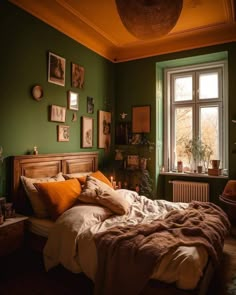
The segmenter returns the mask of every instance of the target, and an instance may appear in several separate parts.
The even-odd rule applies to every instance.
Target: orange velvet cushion
[[[76,202],[81,192],[81,185],[77,179],[72,179],[61,182],[41,183],[36,183],[34,184],[36,188],[42,197],[47,207],[49,212],[52,219],[55,220],[65,211],[73,206]]]
[[[93,172],[88,175],[91,176],[105,183],[111,187],[112,189],[113,187],[110,181],[109,180],[101,171],[97,170],[96,172]],[[86,176],[81,176],[83,177],[79,177],[78,179],[81,184],[85,184],[86,182]]]

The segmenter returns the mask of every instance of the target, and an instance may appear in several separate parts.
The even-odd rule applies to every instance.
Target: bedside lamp
[[[226,207],[227,214],[232,224],[236,224],[236,180],[229,180],[226,185],[223,192],[219,197],[220,200]]]
[[[229,180],[226,185],[222,194],[222,198],[226,199],[226,200],[231,202],[235,202],[235,206],[236,204],[236,180]]]

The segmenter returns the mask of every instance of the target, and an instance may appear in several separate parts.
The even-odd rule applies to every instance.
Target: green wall
[[[228,52],[229,72],[229,166],[230,178],[236,178],[236,126],[231,123],[231,119],[236,119],[236,102],[235,98],[236,92],[236,43],[231,43],[147,58],[115,64],[112,63],[22,10],[7,1],[3,0],[0,4],[0,62],[1,68],[0,91],[0,144],[4,149],[5,160],[3,165],[0,189],[0,195],[9,193],[8,185],[10,176],[9,156],[24,154],[32,152],[33,146],[37,145],[39,153],[73,152],[82,151],[80,138],[81,130],[80,117],[86,115],[94,117],[94,143],[93,148],[88,150],[97,150],[97,110],[111,111],[116,121],[120,120],[120,113],[124,112],[128,114],[125,121],[131,121],[131,114],[132,106],[139,105],[151,105],[151,132],[148,136],[149,141],[156,141],[156,149],[151,156],[152,160],[147,163],[153,177],[159,195],[167,198],[170,191],[167,178],[158,178],[159,165],[162,160],[163,127],[162,80],[156,81],[157,74],[162,78],[162,68],[157,66],[166,62],[220,52]],[[78,122],[71,122],[73,111],[68,110],[65,124],[70,126],[70,142],[57,142],[57,136],[56,127],[58,123],[49,121],[49,106],[53,104],[67,106],[67,90],[72,90],[79,93],[79,110],[77,114]],[[47,82],[47,62],[48,52],[52,52],[66,58],[66,82],[64,87]],[[71,61],[85,66],[85,84],[84,89],[75,89],[70,86]],[[32,99],[31,92],[32,86],[36,84],[42,85],[44,92],[44,98],[39,102]],[[87,114],[86,104],[88,95],[95,99],[94,115]],[[103,167],[109,162],[109,155],[104,154],[104,150],[99,148],[99,165]],[[113,150],[110,156],[114,158]],[[114,149],[114,135],[112,143]],[[114,123],[111,130],[114,131]]]
[[[7,194],[9,190],[7,170],[10,170],[9,163],[9,156],[31,153],[36,144],[40,153],[55,153],[97,150],[97,110],[114,111],[113,107],[114,91],[114,64],[78,43],[17,7],[7,1],[0,1],[0,38],[1,42],[0,51],[1,78],[0,83],[0,146],[3,146],[5,159],[2,171],[0,193]],[[67,109],[65,125],[70,125],[70,142],[57,142],[57,128],[58,122],[49,122],[49,106],[53,104],[61,106],[67,106],[67,93],[68,89],[79,93],[79,109],[77,113],[78,121],[72,122],[73,111]],[[65,87],[47,82],[48,58],[48,51],[66,58]],[[81,131],[80,116],[89,116],[94,118],[94,143],[92,149],[81,149]],[[71,88],[71,62],[81,64],[85,69],[85,84],[83,89]],[[31,97],[31,89],[34,84],[42,85],[44,92],[43,98],[39,103]],[[87,96],[92,96],[95,100],[94,114],[87,114]],[[103,149],[99,149],[99,164],[102,165],[104,156]]]
[[[164,111],[162,101],[162,74],[161,70],[168,66],[181,64],[187,60],[189,64],[197,62],[206,62],[206,59],[202,56],[212,54],[211,60],[218,60],[220,55],[224,58],[228,56],[229,92],[229,99],[228,97],[229,108],[229,178],[236,178],[236,144],[236,126],[231,121],[236,118],[236,102],[235,98],[236,92],[236,42],[175,53],[158,56],[132,61],[121,63],[116,65],[116,120],[120,120],[119,113],[124,112],[128,113],[126,120],[131,120],[131,110],[133,105],[140,104],[150,104],[152,108],[152,113],[151,132],[148,139],[157,143],[156,152],[151,161],[147,162],[154,178],[158,197],[165,197],[168,199],[171,193],[171,186],[169,183],[170,178],[166,177],[159,177],[158,173],[161,163],[163,136],[163,121]],[[212,190],[211,199],[215,201],[218,197],[218,193],[224,188],[225,180],[220,181],[216,180],[209,180]],[[159,74],[160,80],[157,80],[157,73]],[[219,187],[219,182],[222,185]]]

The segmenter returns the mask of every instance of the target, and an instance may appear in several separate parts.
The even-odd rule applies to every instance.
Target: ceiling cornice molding
[[[177,52],[198,48],[222,44],[236,41],[236,24],[229,24],[226,26],[220,26],[216,29],[211,27],[207,30],[203,30],[203,32],[195,31],[191,31],[183,33],[182,35],[178,34],[172,36],[147,45],[148,44],[138,47],[134,47],[130,46],[125,48],[121,50],[117,49],[117,56],[115,59],[116,63],[144,58]]]
[[[80,20],[79,18],[77,19],[71,15],[67,17],[62,18],[63,22],[57,20],[60,19],[60,15],[56,14],[57,9],[53,10],[54,11],[50,10],[50,1],[46,0],[41,0],[37,2],[29,0],[8,0],[12,3],[16,5],[30,14],[44,22],[59,31],[68,36],[74,40],[88,48],[107,59],[113,62],[113,56],[114,46],[112,46],[108,40],[107,40],[94,30]],[[80,30],[77,30],[79,26]]]
[[[236,41],[236,28],[233,0],[225,0],[226,14],[229,23],[213,24],[178,32],[173,32],[164,37],[157,40],[148,41],[144,43],[137,39],[132,42],[128,42],[120,44],[106,34],[85,17],[63,0],[57,0],[52,2],[47,0],[34,1],[30,0],[9,0],[14,4],[61,32],[68,36],[74,40],[107,59],[115,63],[148,57],[174,52],[220,44],[229,42]],[[51,8],[53,4],[54,9]]]
[[[70,5],[63,0],[56,0],[57,3],[62,7],[67,10],[72,14],[79,18],[85,25],[90,27],[91,28],[106,39],[110,42],[115,46],[119,46],[119,45],[115,40],[115,39],[110,36],[93,24],[89,19],[85,17],[76,10]]]

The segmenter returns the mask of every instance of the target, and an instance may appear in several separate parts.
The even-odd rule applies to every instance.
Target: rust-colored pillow
[[[77,179],[71,179],[62,182],[40,183],[36,183],[34,184],[36,188],[40,194],[48,209],[51,219],[55,220],[65,211],[73,206],[76,202],[81,192],[81,185]]]
[[[93,172],[88,175],[91,176],[105,183],[111,187],[112,188],[113,188],[112,184],[109,180],[101,171],[97,170],[96,172]],[[78,179],[80,183],[84,185],[86,182],[86,176],[81,176],[83,177],[79,177]]]

